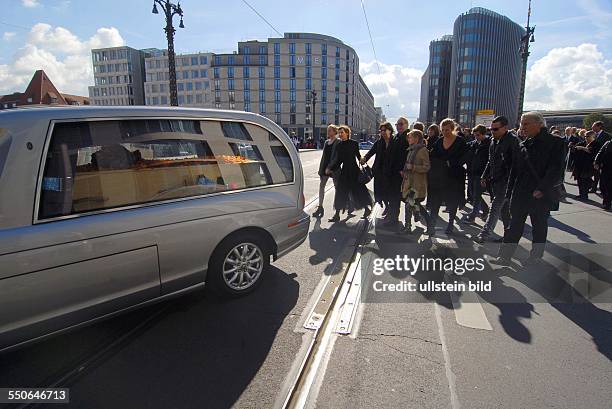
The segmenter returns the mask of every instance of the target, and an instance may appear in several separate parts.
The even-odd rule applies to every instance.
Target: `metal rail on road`
[[[368,223],[363,221],[358,229],[358,235],[350,258],[350,262],[345,271],[340,282],[330,280],[322,291],[306,322],[304,327],[314,329],[314,334],[294,380],[282,405],[283,409],[291,409],[304,408],[308,402],[309,396],[333,337],[334,333],[349,333],[350,324],[348,320],[354,316],[357,303],[354,294],[359,294],[357,289],[360,284],[355,281],[360,279],[360,251],[364,234],[368,232],[379,212],[380,208],[376,206]]]

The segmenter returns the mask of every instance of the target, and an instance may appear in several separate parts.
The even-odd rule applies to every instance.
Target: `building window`
[[[259,53],[262,54],[267,54],[267,47],[265,46],[260,46],[259,49]]]
[[[280,54],[280,43],[274,43],[274,54]]]
[[[248,66],[244,66],[246,67],[243,67],[243,77],[245,78],[249,78],[250,74],[250,70]]]
[[[280,90],[280,88],[281,80],[279,79],[275,79],[274,82],[274,86],[275,90]]]
[[[231,56],[228,56],[228,65],[234,65],[234,63],[235,59],[233,55],[229,55]]]
[[[265,102],[261,102],[260,100],[259,107],[259,111],[261,114],[265,114],[266,112],[265,106],[266,106]]]
[[[275,102],[275,113],[276,113],[280,114],[281,110],[281,106],[280,102]],[[276,121],[279,122],[281,121]]]
[[[259,79],[259,88],[263,90],[264,88],[265,90],[265,79],[261,78],[263,79]]]
[[[311,89],[312,91],[312,79],[308,78],[306,80],[306,89],[310,91]]]
[[[321,44],[321,54],[324,56],[328,55],[327,54],[327,44]]]
[[[214,78],[216,79],[220,78],[220,74],[219,69],[220,68],[216,67],[214,69]]]
[[[202,88],[202,83],[200,81],[196,81],[198,82],[195,82],[195,89],[197,90],[201,90]]]
[[[260,88],[259,94],[259,98],[260,102],[264,102],[265,100],[265,90],[261,89]]]
[[[260,55],[259,58],[259,64],[262,65],[266,65],[266,56],[264,55]]]
[[[306,43],[305,46],[306,50],[306,54],[311,54],[312,50],[312,44],[310,43]]]
[[[296,68],[294,67],[290,67],[290,78],[295,78],[296,76]]]
[[[246,54],[250,54],[250,47],[248,46],[244,46],[243,49],[243,53]]]
[[[180,91],[184,91],[184,83],[177,83],[177,90]]]
[[[280,78],[280,67],[274,67],[274,77],[276,78]]]
[[[275,54],[274,57],[274,65],[276,66],[280,66],[280,56],[279,54]]]
[[[234,90],[235,88],[235,86],[234,79],[228,79],[228,90]]]
[[[295,90],[296,88],[296,81],[295,79],[291,79],[290,82],[290,88],[291,90]]]
[[[275,91],[275,100],[276,102],[280,102],[281,100],[281,95],[280,91]]]
[[[305,69],[305,74],[306,78],[311,78],[312,76],[312,68],[307,66]]]
[[[243,82],[243,88],[246,90],[250,89],[250,80],[248,79],[244,79]]]
[[[258,74],[259,78],[265,78],[265,67],[259,67],[258,70]]]
[[[245,55],[244,54],[243,59],[244,64],[250,64],[250,55]]]
[[[192,91],[193,89],[193,84],[192,82],[188,82],[187,81],[186,86],[187,91]]]
[[[295,102],[296,100],[296,92],[295,90],[291,90],[290,93],[290,101]]]
[[[206,65],[208,64],[208,60],[207,56],[201,56],[199,57],[200,63],[200,65]]]
[[[228,67],[227,70],[228,74],[228,78],[233,78],[234,76],[234,67]]]
[[[290,43],[289,46],[289,53],[291,54],[295,54],[295,43]]]
[[[290,114],[290,124],[296,124],[296,115],[294,114]]]
[[[215,55],[214,60],[215,65],[221,65],[222,63],[222,61],[221,56],[216,56]]]

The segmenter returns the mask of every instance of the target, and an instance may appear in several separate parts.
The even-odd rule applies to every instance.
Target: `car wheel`
[[[209,268],[207,284],[217,295],[228,297],[236,297],[250,293],[259,285],[265,272],[269,266],[270,254],[269,245],[254,234],[248,233],[246,234],[237,234],[226,239],[214,251]]]

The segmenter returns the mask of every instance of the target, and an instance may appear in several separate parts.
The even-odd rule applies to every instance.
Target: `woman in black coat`
[[[391,141],[393,134],[393,126],[388,122],[381,124],[379,129],[380,137],[374,144],[369,151],[360,162],[364,166],[371,157],[375,155],[375,160],[372,168],[374,183],[374,201],[383,205],[384,203],[385,209],[382,216],[384,216],[388,207],[389,178],[384,173],[384,166],[387,161],[390,161]]]
[[[579,191],[578,200],[588,200],[588,193],[592,186],[594,173],[593,163],[595,156],[590,150],[587,145],[593,141],[594,137],[594,132],[590,130],[586,137],[586,140],[578,143],[572,146],[570,155],[572,158],[572,175],[577,182]]]
[[[431,224],[427,230],[430,235],[434,234],[440,206],[444,203],[449,213],[449,223],[446,230],[447,235],[454,231],[454,222],[458,208],[463,206],[465,202],[465,170],[463,166],[466,161],[468,150],[465,140],[455,134],[455,122],[451,119],[446,119],[441,122],[442,137],[433,144],[430,151],[431,170],[429,175],[428,202],[431,212]]]
[[[337,125],[329,125],[327,129],[327,139],[324,143],[324,145],[318,173],[320,177],[320,181],[318,201],[318,209],[313,213],[313,217],[319,218],[324,215],[323,203],[324,203],[325,192],[327,183],[330,178],[325,172],[335,152],[335,148],[340,141],[341,140],[337,137],[338,131]],[[337,175],[332,175],[332,180],[335,188],[336,184],[336,179]]]
[[[351,132],[349,127],[345,125],[338,126],[341,141],[336,147],[336,151],[331,161],[326,170],[326,175],[331,175],[334,171],[339,170],[334,201],[335,215],[328,221],[335,222],[340,220],[339,214],[341,210],[352,209],[365,209],[363,217],[367,218],[371,212],[372,200],[367,187],[358,180],[360,171],[357,161],[361,159],[358,143],[350,139]]]

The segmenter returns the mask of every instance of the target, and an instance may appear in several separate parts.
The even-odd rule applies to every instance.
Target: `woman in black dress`
[[[431,212],[431,223],[428,230],[430,236],[434,234],[440,206],[444,203],[449,213],[449,223],[445,232],[450,235],[454,229],[454,222],[458,208],[463,206],[465,202],[465,170],[463,166],[467,158],[468,150],[464,139],[455,134],[456,125],[453,119],[447,118],[441,122],[442,137],[433,144],[430,151],[430,158],[431,166],[428,190],[428,202]]]
[[[367,218],[371,212],[372,200],[369,192],[364,184],[360,183],[358,179],[360,170],[357,161],[361,159],[358,143],[350,139],[351,132],[349,127],[341,124],[338,128],[341,141],[336,147],[336,151],[331,161],[326,170],[326,175],[332,175],[333,171],[339,170],[334,201],[335,215],[328,221],[335,222],[340,220],[339,214],[341,210],[352,209],[365,209],[363,217]]]
[[[374,183],[374,201],[385,206],[383,216],[385,215],[388,207],[389,178],[384,175],[384,167],[386,162],[390,161],[390,154],[391,140],[393,136],[393,127],[389,122],[385,122],[380,125],[379,131],[380,137],[374,144],[369,151],[359,162],[364,166],[370,158],[375,155],[374,163],[372,168]]]

